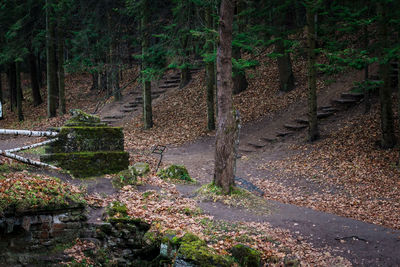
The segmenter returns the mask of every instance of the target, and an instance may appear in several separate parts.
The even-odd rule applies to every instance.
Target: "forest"
[[[395,0],[300,0],[171,0],[161,1],[139,0],[54,0],[0,1],[0,226],[0,266],[370,266],[400,266],[398,248],[400,234],[400,2]]]

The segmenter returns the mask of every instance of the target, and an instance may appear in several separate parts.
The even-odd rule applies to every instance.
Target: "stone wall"
[[[51,254],[56,253],[57,248],[62,249],[67,244],[79,237],[86,222],[87,217],[83,208],[69,209],[20,214],[14,217],[8,216],[0,218],[0,265],[7,264],[11,266],[20,265],[33,265],[40,266],[39,262],[52,261],[47,257]]]

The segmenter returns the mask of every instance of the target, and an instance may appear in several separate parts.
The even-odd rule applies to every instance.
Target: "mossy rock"
[[[53,163],[62,168],[69,171],[73,175],[80,178],[96,176],[106,174],[118,173],[120,171],[128,168],[129,162],[129,153],[122,151],[102,151],[98,152],[88,152],[66,153],[45,154],[40,157],[41,161],[46,162]]]
[[[231,253],[233,257],[240,265],[240,266],[247,267],[254,267],[261,266],[261,253],[258,251],[242,244],[238,244],[231,248]]]
[[[132,170],[131,165],[129,168],[124,170],[120,172],[112,179],[112,183],[114,187],[119,188],[121,188],[127,185],[136,185],[137,181],[137,176],[133,169]]]
[[[106,126],[106,124],[101,122],[100,118],[97,116],[86,113],[81,110],[77,109],[73,109],[69,111],[72,116],[72,118],[65,123],[65,126]]]
[[[166,168],[159,171],[158,172],[157,174],[160,178],[165,179],[172,179],[186,181],[190,182],[194,182],[194,181],[190,176],[185,166],[181,165],[175,165],[173,164]]]
[[[128,215],[128,210],[125,204],[122,203],[117,201],[114,201],[107,206],[106,210],[107,214],[111,217],[127,217]]]
[[[150,167],[148,163],[142,162],[138,162],[128,168],[139,177],[147,175],[150,171]]]
[[[196,236],[192,234],[185,234],[180,241],[180,246],[178,251],[178,255],[174,266],[182,266],[184,262],[189,264],[189,266],[216,266],[225,267],[232,266],[233,262],[232,258],[218,254],[214,249],[210,248],[206,245],[205,241]]]

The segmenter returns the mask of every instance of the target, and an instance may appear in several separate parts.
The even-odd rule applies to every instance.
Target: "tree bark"
[[[58,88],[59,108],[60,114],[62,115],[66,114],[66,108],[65,87],[65,82],[64,61],[64,42],[63,31],[59,21],[58,29],[57,33],[58,41],[57,50],[58,66],[57,71],[58,69]]]
[[[9,65],[8,72],[8,76],[9,92],[10,110],[13,112],[17,105],[17,101],[16,78],[16,72],[15,63],[10,63]]]
[[[364,68],[364,81],[365,81],[367,86],[364,86],[364,101],[365,99],[364,112],[365,114],[369,113],[369,112],[371,108],[371,88],[367,87],[368,86],[369,76],[369,66],[367,63],[366,66]],[[364,26],[364,48],[367,48],[369,44],[369,38],[368,27],[366,26]]]
[[[35,107],[40,105],[43,101],[41,97],[40,90],[40,88],[38,78],[38,74],[36,62],[36,58],[33,52],[30,52],[29,57],[30,76],[32,93],[33,103],[33,104]]]
[[[92,73],[92,85],[90,90],[93,91],[97,91],[99,88],[99,73],[96,71]]]
[[[275,44],[275,52],[279,54],[280,54],[277,58],[278,69],[279,73],[280,85],[280,90],[284,92],[288,92],[294,89],[295,88],[293,71],[292,70],[292,65],[290,55],[291,54],[287,53],[284,45],[284,41],[280,38],[279,39]]]
[[[228,194],[230,193],[234,184],[235,154],[234,146],[237,129],[233,112],[232,89],[233,85],[232,76],[232,28],[234,12],[234,1],[230,0],[222,0],[220,11],[219,38],[219,42],[217,56],[217,74],[218,102],[219,110],[218,114],[216,140],[215,161],[214,180],[214,184],[222,188],[223,193]]]
[[[142,66],[142,72],[147,68],[147,62],[145,62],[145,55],[147,55],[149,46],[149,0],[143,0],[142,15],[141,23],[142,35],[142,53],[143,57]],[[143,92],[143,112],[144,128],[149,129],[153,127],[152,109],[151,88],[151,83],[148,77],[144,77]]]
[[[215,68],[214,61],[206,61],[206,73],[207,95],[207,126],[209,131],[215,130],[215,112],[214,108],[215,104],[214,102],[215,86]],[[214,27],[213,19],[212,14],[212,6],[208,4],[205,14],[206,25],[208,29],[213,29]],[[214,50],[213,33],[208,33],[206,44],[206,50],[209,55],[213,54]]]
[[[15,62],[16,74],[16,91],[17,97],[16,95],[17,109],[17,113],[18,119],[19,121],[23,121],[24,119],[22,108],[22,93],[21,80],[19,62]]]
[[[388,48],[389,44],[388,34],[388,30],[387,26],[388,22],[386,17],[387,9],[386,5],[378,2],[378,7],[377,9],[379,18],[378,19],[378,27],[379,39],[381,42],[380,51],[380,57],[379,74],[383,82],[379,89],[380,99],[381,125],[382,136],[381,137],[381,144],[382,148],[391,148],[395,145],[396,141],[394,131],[394,122],[392,106],[392,102],[391,95],[392,95],[390,73],[390,62],[384,61],[385,53],[385,48]]]
[[[57,100],[56,77],[56,72],[57,68],[55,56],[54,34],[55,30],[54,22],[51,17],[50,7],[49,4],[49,0],[46,0],[46,50],[47,82],[47,115],[49,118],[56,117],[57,113]]]
[[[2,76],[2,72],[1,72],[2,70],[0,65],[0,102],[3,103],[3,91]]]
[[[309,126],[308,137],[309,141],[313,142],[319,138],[319,133],[317,115],[317,105],[316,82],[316,66],[315,68],[316,60],[316,55],[315,51],[316,45],[315,20],[315,5],[313,1],[307,5],[307,24],[308,32],[307,30],[308,50],[308,110],[309,108],[308,114]]]
[[[235,72],[233,76],[233,94],[238,94],[246,90],[248,86],[248,84],[244,70],[240,71],[235,71]],[[243,32],[243,27],[244,21],[243,23],[241,16],[240,18],[240,13],[244,10],[245,6],[245,4],[242,0],[238,0],[240,1],[237,1],[237,17],[238,31],[239,33]],[[233,47],[232,50],[232,57],[237,60],[241,60],[241,48],[239,47]]]
[[[191,79],[191,75],[189,65],[188,63],[190,54],[187,51],[188,44],[189,40],[189,38],[190,37],[186,36],[182,38],[181,42],[182,48],[185,54],[186,54],[183,58],[182,63],[184,66],[181,70],[181,79],[179,87],[181,89],[187,85],[190,81]]]

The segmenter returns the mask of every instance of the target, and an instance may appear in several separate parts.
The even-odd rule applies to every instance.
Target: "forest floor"
[[[130,214],[148,220],[157,230],[174,229],[181,233],[190,231],[200,235],[213,247],[222,253],[231,245],[240,241],[262,251],[265,259],[273,255],[280,259],[278,265],[289,257],[299,258],[304,266],[395,266],[400,265],[400,257],[396,249],[400,243],[400,171],[396,164],[398,160],[398,149],[382,150],[375,144],[379,139],[379,122],[378,107],[375,98],[370,112],[365,114],[361,102],[349,107],[341,107],[331,116],[320,121],[321,140],[311,144],[306,142],[306,129],[283,137],[276,137],[276,132],[284,129],[283,125],[306,114],[306,85],[303,64],[294,65],[297,82],[297,89],[287,94],[277,92],[277,71],[266,64],[249,73],[249,89],[235,98],[235,104],[241,113],[243,124],[241,131],[237,175],[244,184],[263,192],[263,197],[249,197],[250,201],[242,199],[216,197],[212,199],[200,197],[196,190],[202,185],[212,182],[214,154],[214,132],[206,132],[205,96],[202,87],[203,72],[195,75],[193,80],[184,90],[172,90],[154,105],[155,128],[143,131],[140,115],[120,122],[124,126],[126,148],[131,154],[131,162],[147,161],[153,169],[153,174],[142,180],[143,185],[135,188],[129,186],[117,192],[111,185],[109,176],[87,182],[88,202],[103,206],[116,199],[127,204]],[[184,165],[188,168],[190,175],[198,181],[198,185],[176,184],[157,178],[154,171],[158,158],[151,154],[151,148],[158,144],[167,146],[163,166],[171,163]],[[362,80],[361,73],[351,72],[346,74],[319,80],[319,106],[327,106],[342,93],[351,90],[354,81]],[[43,129],[50,126],[60,126],[68,116],[60,118],[19,124],[11,119],[1,122],[2,127]],[[0,137],[0,149],[15,147],[32,141],[25,138]],[[93,111],[95,105],[87,97],[85,103],[70,102],[87,111]],[[64,175],[47,172],[74,184],[82,183]],[[87,82],[85,90],[78,92],[90,96]],[[80,83],[71,82],[71,88]]]

